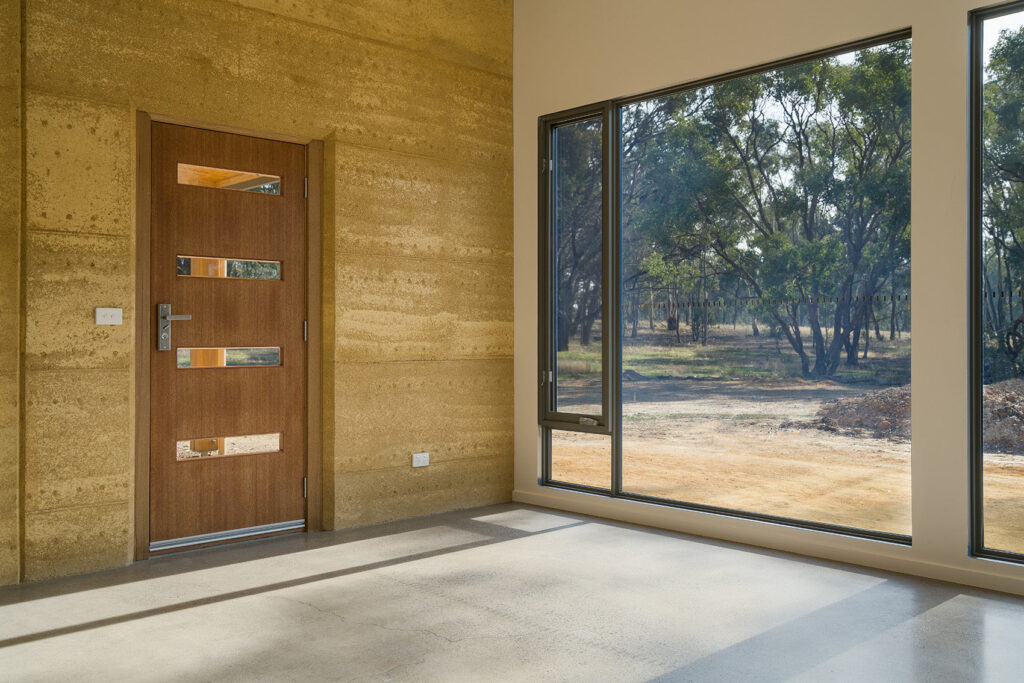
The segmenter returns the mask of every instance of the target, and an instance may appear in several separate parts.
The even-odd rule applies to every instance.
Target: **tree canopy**
[[[830,377],[842,362],[855,366],[863,332],[888,312],[890,336],[910,322],[899,317],[893,296],[904,297],[909,289],[911,48],[909,38],[837,58],[826,58],[629,105],[622,109],[621,140],[622,276],[626,325],[636,330],[641,306],[664,312],[677,337],[685,316],[694,342],[706,343],[708,325],[723,312],[707,303],[730,303],[732,314],[755,327],[760,320],[799,356],[804,377]],[[601,266],[572,259],[584,253],[575,242],[585,229],[559,222],[559,317],[568,320],[592,310],[575,275],[584,271],[599,279]],[[560,169],[559,214],[564,218],[589,206],[588,225],[600,220],[600,203],[588,193],[601,190],[593,175],[594,149],[580,143],[580,153]],[[599,161],[600,128],[590,138]]]

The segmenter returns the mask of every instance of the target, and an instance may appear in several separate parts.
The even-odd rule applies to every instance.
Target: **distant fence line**
[[[821,304],[836,303],[878,303],[909,302],[910,294],[843,297],[842,296],[826,297],[776,298],[768,298],[752,297],[748,298],[689,301],[673,304],[657,303],[623,304],[622,310],[629,313],[640,311],[651,311],[658,313],[670,314],[684,309],[695,308],[723,308],[754,305],[787,305],[809,303]],[[1012,296],[1021,296],[1021,290],[1015,293],[1008,293]]]
[[[990,290],[981,292],[981,299],[1000,298],[1024,298],[1024,290],[1020,289],[1016,290]]]

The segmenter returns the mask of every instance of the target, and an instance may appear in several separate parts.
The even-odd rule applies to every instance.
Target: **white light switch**
[[[121,308],[95,308],[95,324],[100,325],[121,325],[123,322],[123,313]]]
[[[429,452],[423,452],[421,453],[414,453],[413,456],[412,467],[423,467],[429,465]]]

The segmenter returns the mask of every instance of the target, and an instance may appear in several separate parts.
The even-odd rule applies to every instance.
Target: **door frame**
[[[301,144],[306,147],[306,175],[308,184],[306,208],[306,318],[309,327],[306,354],[305,438],[307,490],[306,509],[306,532],[323,530],[322,433],[322,257],[321,246],[324,142],[320,140],[244,129],[136,110],[136,233],[134,263],[135,294],[133,319],[135,352],[134,409],[134,457],[135,461],[134,502],[134,560],[144,560],[150,556],[150,361],[155,338],[152,328],[150,281],[151,234],[151,126],[154,121],[279,141]]]

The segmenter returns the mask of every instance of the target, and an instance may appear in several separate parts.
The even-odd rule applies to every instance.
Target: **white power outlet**
[[[123,313],[121,308],[95,308],[95,324],[100,325],[121,325],[123,322]]]
[[[414,453],[412,457],[412,467],[423,467],[429,465],[429,452],[422,452],[420,453]]]

